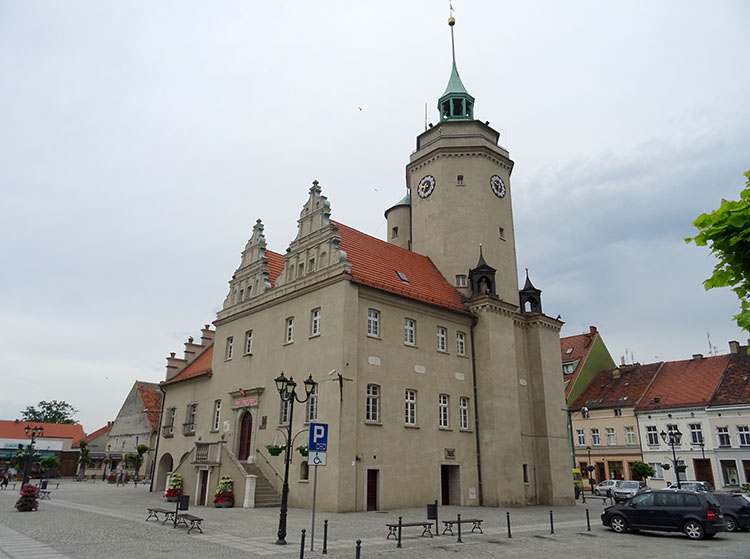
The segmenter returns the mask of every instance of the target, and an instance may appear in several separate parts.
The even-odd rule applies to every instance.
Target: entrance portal
[[[366,511],[378,511],[379,477],[379,470],[369,469],[367,471],[367,484],[366,497],[367,501],[366,506]]]
[[[442,505],[460,505],[460,470],[458,465],[441,465],[441,499]]]
[[[695,480],[700,481],[705,481],[711,483],[712,486],[715,486],[712,472],[712,468],[710,459],[694,459],[693,462],[695,474]]]
[[[197,504],[205,506],[208,492],[208,484],[209,470],[200,470],[199,475],[199,491],[198,500]]]
[[[243,461],[249,460],[252,431],[252,416],[250,412],[245,411],[241,421],[239,443],[238,460]]]
[[[164,453],[158,463],[155,487],[159,490],[167,490],[166,484],[168,475],[173,469],[173,461],[172,456],[168,453]]]

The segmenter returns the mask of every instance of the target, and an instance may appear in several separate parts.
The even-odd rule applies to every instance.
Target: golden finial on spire
[[[453,3],[449,0],[449,15],[448,22],[449,26],[453,27],[455,24],[455,19],[453,15],[454,10],[452,4]]]

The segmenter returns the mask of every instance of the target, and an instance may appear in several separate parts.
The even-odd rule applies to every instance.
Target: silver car
[[[618,502],[626,501],[637,494],[644,491],[647,487],[645,481],[634,481],[618,480],[612,489],[612,496],[615,501]]]
[[[613,488],[617,480],[606,480],[601,482],[594,487],[594,494],[598,496],[609,496],[610,492]]]

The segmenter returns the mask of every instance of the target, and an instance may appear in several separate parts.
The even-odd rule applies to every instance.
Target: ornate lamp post
[[[678,489],[681,489],[680,474],[678,467],[678,463],[676,455],[675,447],[680,445],[682,434],[676,427],[673,431],[671,428],[668,432],[662,430],[660,434],[661,437],[664,442],[671,447],[673,458],[672,462],[676,477]]]
[[[27,437],[30,437],[30,442],[27,446],[27,450],[23,470],[22,487],[28,483],[29,481],[32,465],[34,450],[34,445],[37,437],[41,437],[44,431],[43,426],[34,426],[26,425],[24,431]]]
[[[592,495],[593,495],[594,491],[594,484],[592,480],[592,473],[595,469],[591,461],[591,447],[587,445],[586,449],[588,454],[588,460],[587,464],[586,469],[588,476],[588,481]]]
[[[274,381],[282,403],[288,403],[289,413],[287,427],[287,440],[285,456],[284,483],[283,483],[281,504],[276,545],[286,545],[288,499],[289,489],[288,481],[291,456],[293,415],[294,403],[295,401],[302,404],[306,403],[309,399],[317,384],[310,375],[304,382],[305,398],[300,398],[296,393],[296,384],[292,377],[286,378],[282,372]]]

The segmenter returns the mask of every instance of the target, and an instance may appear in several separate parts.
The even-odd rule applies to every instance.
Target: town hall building
[[[308,374],[318,383],[307,404],[294,404],[289,505],[308,508],[312,501],[312,469],[304,455],[309,421],[329,423],[327,465],[318,469],[317,506],[328,511],[359,511],[421,506],[436,499],[447,505],[572,504],[571,454],[563,387],[561,382],[560,321],[544,314],[541,293],[527,277],[519,291],[512,206],[511,175],[514,163],[495,129],[474,117],[475,102],[462,83],[454,58],[449,82],[438,102],[440,122],[420,133],[406,167],[405,197],[386,211],[387,242],[334,220],[331,204],[317,180],[312,182],[299,215],[297,235],[283,254],[269,250],[262,221],[256,221],[213,328],[204,327],[199,344],[190,338],[183,358],[172,354],[168,360],[154,487],[163,491],[172,472],[181,474],[194,503],[208,506],[220,476],[231,476],[235,490],[235,506],[277,505],[283,477],[285,435],[291,409],[281,402],[273,380],[282,372],[296,380],[299,393]]]

